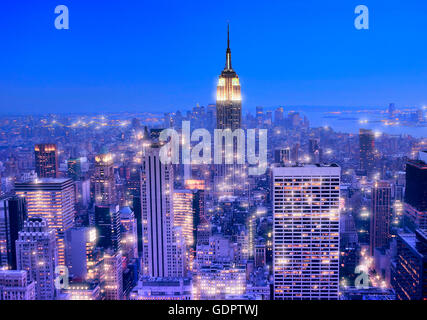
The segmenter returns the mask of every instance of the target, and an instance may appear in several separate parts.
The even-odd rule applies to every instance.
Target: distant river
[[[292,110],[298,112],[302,115],[306,115],[312,127],[330,126],[335,131],[339,132],[354,133],[358,133],[359,128],[372,129],[372,130],[393,135],[410,135],[419,138],[427,138],[427,126],[422,127],[402,126],[386,126],[381,120],[387,119],[387,115],[384,110],[380,110],[379,108],[371,108],[363,107],[359,108],[339,107],[293,107],[289,108],[285,108],[285,113]]]

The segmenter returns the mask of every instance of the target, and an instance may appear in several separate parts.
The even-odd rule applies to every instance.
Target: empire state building
[[[216,104],[217,116],[217,129],[230,129],[234,131],[236,129],[241,128],[242,110],[241,91],[239,79],[236,73],[232,68],[229,32],[229,28],[228,26],[227,39],[226,62],[224,69],[218,79]]]
[[[239,79],[231,64],[231,56],[229,32],[228,26],[227,39],[226,62],[224,69],[218,79],[216,104],[217,118],[217,129],[222,130],[230,129],[232,131],[241,130],[242,124],[242,108],[241,91]],[[243,180],[245,176],[244,172],[245,170],[244,165],[236,163],[237,159],[241,159],[242,155],[238,154],[237,137],[233,137],[233,156],[234,162],[231,164],[218,164],[215,169],[214,183],[216,192],[218,196],[229,195],[238,195],[243,192],[245,183]],[[222,153],[226,157],[224,143]]]

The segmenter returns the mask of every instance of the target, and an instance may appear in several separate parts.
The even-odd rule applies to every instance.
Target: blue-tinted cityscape
[[[427,300],[427,107],[421,104],[388,102],[373,106],[369,97],[366,106],[325,106],[323,99],[318,105],[246,105],[246,80],[239,72],[239,59],[235,58],[233,40],[239,38],[232,21],[218,30],[223,48],[220,65],[214,65],[218,73],[207,76],[216,79],[209,90],[215,93],[199,103],[181,101],[173,108],[154,104],[140,111],[124,106],[113,111],[66,107],[54,112],[44,110],[36,96],[33,109],[20,109],[19,104],[30,106],[33,92],[2,92],[0,122],[0,300]],[[79,22],[65,16],[72,7],[52,5],[51,21],[53,32],[68,32]],[[366,20],[357,20],[358,14],[368,14],[364,5],[352,19],[361,26],[357,32],[370,32]]]

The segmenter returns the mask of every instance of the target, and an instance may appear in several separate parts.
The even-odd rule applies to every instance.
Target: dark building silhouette
[[[143,226],[142,217],[142,212],[141,197],[139,196],[134,196],[133,199],[133,209],[137,223],[137,238],[138,256],[142,258],[143,244],[143,235],[142,224]]]
[[[121,225],[120,214],[118,206],[113,205],[109,206],[95,206],[95,225],[97,229],[98,233],[98,241],[97,246],[101,247],[105,249],[111,249],[115,252],[120,251],[121,233]]]
[[[370,130],[364,129],[360,129],[359,134],[360,159],[360,169],[367,174],[373,173],[374,166],[375,138],[374,133]]]
[[[398,234],[397,239],[397,254],[396,263],[392,271],[392,285],[396,293],[397,299],[402,300],[427,300],[427,235],[425,230],[418,229],[413,233]]]
[[[16,270],[17,266],[16,257],[16,240],[18,239],[19,233],[23,228],[24,222],[27,218],[26,201],[24,197],[9,196],[0,199],[0,227],[4,232],[4,239],[0,234],[0,241],[5,245],[1,246],[5,249],[0,251],[0,265],[8,264],[9,269]]]
[[[375,248],[381,248],[389,246],[390,235],[391,207],[391,184],[387,182],[383,181],[377,181],[372,189],[372,197],[370,234],[370,248],[371,256],[373,256]]]
[[[310,163],[317,164],[319,164],[321,161],[321,152],[320,143],[319,139],[309,139],[308,152],[308,154],[310,158]]]
[[[409,160],[406,166],[406,180],[405,203],[405,213],[415,225],[417,228],[427,229],[427,163],[422,160]]]

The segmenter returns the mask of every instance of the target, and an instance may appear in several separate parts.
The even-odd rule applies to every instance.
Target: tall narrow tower
[[[226,64],[224,69],[219,77],[217,88],[217,97],[216,101],[217,117],[217,129],[229,129],[233,130],[241,128],[242,109],[241,100],[241,90],[238,76],[232,67],[231,58],[230,40],[229,35],[229,26],[228,29],[227,45],[226,56]]]
[[[359,132],[360,159],[360,169],[368,175],[372,172],[374,168],[375,154],[375,136],[372,130],[360,129]]]
[[[370,228],[370,252],[373,257],[375,248],[387,247],[391,238],[390,231],[390,224],[392,212],[391,201],[391,196],[392,186],[389,182],[383,181],[377,181],[372,189],[372,210]]]
[[[114,164],[112,155],[109,153],[103,153],[95,156],[95,171],[91,178],[91,193],[96,205],[112,205],[116,204],[117,199],[116,192],[114,172]]]
[[[178,243],[179,237],[174,227],[174,217],[173,198],[174,188],[173,184],[174,180],[174,172],[171,164],[163,164],[160,159],[160,152],[161,144],[152,142],[151,147],[147,148],[143,163],[144,171],[144,176],[142,188],[142,210],[143,232],[143,275],[153,277],[182,277],[184,268],[183,261],[183,242]]]
[[[218,79],[216,107],[217,119],[217,129],[223,130],[228,129],[234,131],[241,128],[242,120],[242,108],[241,91],[239,79],[236,73],[232,68],[229,32],[228,26],[227,39],[226,62],[224,69]],[[237,159],[241,157],[238,153],[238,147],[233,137],[233,164],[218,164],[215,170],[215,174],[214,183],[216,192],[219,196],[224,195],[238,195],[243,193],[244,189],[244,183],[242,180],[244,170],[242,165],[235,163]],[[227,157],[224,145],[222,152],[225,158]]]

